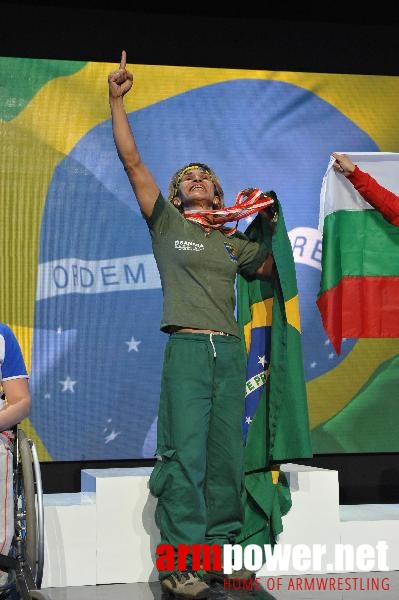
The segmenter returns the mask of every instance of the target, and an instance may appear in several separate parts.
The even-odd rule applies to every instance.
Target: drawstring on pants
[[[213,336],[212,338],[213,334],[211,332],[210,335],[210,342],[212,346],[213,350],[213,355],[215,359],[217,355],[216,353],[216,349],[213,341]]]

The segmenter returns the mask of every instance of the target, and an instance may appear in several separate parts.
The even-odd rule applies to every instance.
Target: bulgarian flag
[[[399,338],[399,227],[390,224],[381,213],[366,202],[346,178],[332,169],[333,157],[323,179],[320,201],[320,216],[319,227],[322,232],[322,268],[320,288],[316,302],[321,314],[324,327],[337,353],[341,353],[341,342],[343,338]],[[352,161],[377,180],[379,184],[399,195],[399,153],[346,153]]]

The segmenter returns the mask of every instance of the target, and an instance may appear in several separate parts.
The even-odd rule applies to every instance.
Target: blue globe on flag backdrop
[[[56,169],[49,188],[41,223],[39,276],[36,301],[31,383],[34,400],[31,420],[53,460],[95,460],[152,457],[155,450],[156,425],[163,352],[167,336],[159,331],[162,306],[162,292],[153,259],[149,233],[115,149],[110,120],[95,127],[85,135]],[[244,79],[215,84],[190,91],[146,107],[129,116],[143,159],[153,173],[165,196],[173,172],[185,164],[194,161],[207,163],[216,171],[224,189],[226,205],[232,204],[237,193],[243,188],[254,187],[275,191],[283,207],[287,230],[317,230],[321,182],[332,151],[347,148],[364,151],[378,150],[373,140],[331,105],[308,91],[294,85],[276,81]],[[355,342],[349,342],[340,356],[332,356],[315,302],[320,278],[320,269],[298,260],[297,269],[303,337],[304,364],[307,381],[323,374],[345,357]],[[299,259],[309,239],[304,233],[294,255]],[[248,224],[240,221],[240,230]],[[313,264],[319,260],[315,251]]]

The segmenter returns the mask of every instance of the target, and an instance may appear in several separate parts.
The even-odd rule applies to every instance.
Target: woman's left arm
[[[0,412],[0,432],[11,428],[20,422],[29,415],[31,404],[31,397],[27,378],[14,378],[12,379],[7,379],[2,381],[2,385],[6,399],[6,405]]]

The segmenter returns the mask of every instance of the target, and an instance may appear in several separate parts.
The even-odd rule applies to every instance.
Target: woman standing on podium
[[[179,544],[216,544],[221,546],[233,543],[241,528],[243,520],[243,442],[242,423],[245,394],[246,355],[235,316],[235,281],[237,272],[249,279],[273,277],[274,261],[269,248],[224,225],[227,221],[237,220],[224,208],[222,187],[214,171],[202,162],[191,163],[178,170],[172,178],[168,199],[164,198],[152,174],[142,161],[124,108],[123,97],[132,88],[133,76],[126,68],[126,54],[123,50],[119,69],[108,75],[113,134],[117,150],[150,233],[154,254],[161,278],[164,301],[161,329],[170,335],[164,355],[161,395],[158,418],[157,453],[159,459],[150,478],[150,490],[157,498],[156,521],[161,533],[161,542],[177,548]],[[202,598],[208,595],[209,587],[202,577],[188,565],[188,570],[161,571],[160,575],[162,588],[179,597]],[[263,195],[252,212],[258,212],[270,205],[270,199]],[[269,208],[262,213],[271,227],[276,214]],[[221,224],[219,211],[225,211],[225,221]],[[195,125],[187,123],[187,135]],[[214,217],[218,208],[218,223]]]

